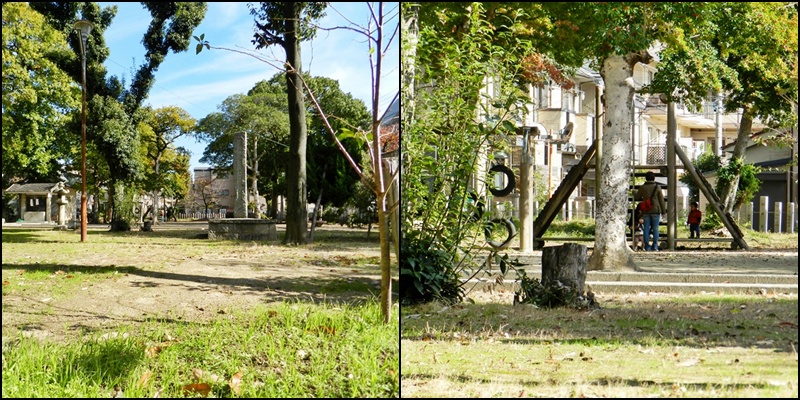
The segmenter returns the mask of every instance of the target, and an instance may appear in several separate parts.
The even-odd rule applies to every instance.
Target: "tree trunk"
[[[160,223],[159,216],[159,194],[160,188],[156,187],[153,192],[153,223],[156,224]],[[155,177],[158,181],[159,178],[160,164],[160,155],[155,158]]]
[[[542,251],[542,285],[548,289],[566,286],[573,288],[575,296],[583,294],[587,270],[587,246],[573,243],[566,243],[560,246],[545,247]]]
[[[253,194],[254,204],[254,219],[261,219],[261,215],[259,207],[259,194],[257,186],[258,172],[257,140],[257,136],[258,135],[254,134],[254,139],[252,163],[253,165],[252,170],[251,189]]]
[[[738,131],[736,144],[733,153],[729,162],[736,160],[740,160],[744,161],[745,146],[752,132],[752,119],[749,114],[749,109],[745,108],[741,118],[741,122]],[[726,184],[721,185],[720,190],[718,194],[723,206],[724,212],[732,214],[736,205],[736,198],[740,176],[740,170],[736,170],[730,182]],[[717,145],[722,146],[721,143]]]
[[[601,72],[605,85],[605,118],[606,122],[602,140],[603,153],[599,167],[601,180],[599,193],[597,197],[597,208],[595,246],[589,261],[589,270],[635,270],[632,253],[628,246],[625,234],[631,158],[631,115],[633,102],[634,88],[627,83],[632,77],[633,68],[632,55],[626,57],[611,55],[603,60]]]
[[[410,3],[402,3],[400,7],[409,9],[402,13],[401,32],[401,39],[403,43],[401,47],[401,54],[402,74],[403,84],[401,89],[403,93],[401,117],[408,127],[414,119],[415,81],[415,69],[416,49],[418,41],[418,19],[419,5]]]
[[[285,48],[288,66],[286,75],[288,100],[288,108],[290,123],[290,142],[289,159],[287,171],[287,198],[286,221],[286,233],[283,244],[306,244],[307,224],[306,152],[307,135],[304,102],[302,91],[303,87],[300,81],[301,56],[299,39],[296,34],[300,21],[299,9],[294,2],[285,2],[284,6],[286,11],[284,15],[294,15],[295,19],[286,20]]]
[[[315,208],[312,214],[311,223],[311,228],[308,242],[313,243],[314,234],[320,206],[323,191],[323,187],[320,187],[318,196],[317,200],[315,204]],[[325,176],[325,170],[323,169],[322,177],[320,182],[324,182]]]
[[[377,196],[378,210],[378,218],[381,259],[381,308],[384,319],[384,323],[390,323],[391,300],[391,288],[392,284],[391,279],[390,248],[390,242],[388,220],[385,203],[385,193],[381,188],[381,193]],[[377,167],[376,174],[378,174],[381,169]]]

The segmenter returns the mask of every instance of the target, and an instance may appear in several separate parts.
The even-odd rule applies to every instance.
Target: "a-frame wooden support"
[[[687,170],[714,210],[720,218],[723,224],[731,234],[733,238],[733,244],[745,250],[749,250],[748,244],[744,241],[743,234],[736,223],[734,219],[729,213],[725,212],[718,196],[713,188],[703,176],[696,171],[691,161],[685,154],[677,142],[675,140],[672,144],[676,153],[684,165],[685,170]]]
[[[596,139],[586,152],[579,163],[571,169],[537,217],[534,222],[533,230],[534,234],[534,248],[541,249],[544,244],[543,234],[555,218],[568,199],[573,190],[578,186],[588,170],[593,167],[592,162],[596,153]],[[735,221],[729,213],[725,212],[717,195],[706,179],[696,171],[693,165],[677,143],[673,142],[674,149],[684,166],[709,202],[714,210],[720,217],[721,221],[731,234],[733,239],[732,248],[738,247],[745,250],[749,250],[742,233]]]
[[[578,164],[572,167],[552,196],[546,203],[542,210],[537,216],[534,222],[533,228],[534,238],[534,248],[539,249],[545,245],[541,237],[568,199],[573,190],[578,186],[586,173],[594,165],[590,165],[596,153],[596,146],[597,140],[595,140],[583,156]]]

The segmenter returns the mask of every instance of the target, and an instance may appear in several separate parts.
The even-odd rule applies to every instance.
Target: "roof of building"
[[[394,97],[393,101],[384,114],[381,120],[379,131],[381,147],[384,154],[396,152],[399,148],[400,130],[400,104],[399,93]]]
[[[36,183],[16,184],[12,184],[9,188],[5,190],[6,193],[17,194],[44,194],[50,192],[54,192],[54,190],[59,183],[60,182],[54,183]]]

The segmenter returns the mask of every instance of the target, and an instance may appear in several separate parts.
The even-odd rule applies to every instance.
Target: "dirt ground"
[[[199,238],[196,246],[169,246],[168,241],[162,244],[138,241],[135,236],[126,244],[97,245],[94,252],[79,253],[65,257],[63,262],[54,262],[48,254],[57,243],[36,244],[41,252],[26,256],[13,249],[15,244],[4,243],[3,260],[3,343],[20,331],[25,335],[40,338],[58,338],[156,318],[169,320],[202,321],[255,305],[279,301],[354,302],[380,298],[380,271],[377,232],[372,231],[372,241],[363,242],[347,240],[331,244],[318,243],[312,246],[282,246],[277,243],[271,244],[241,243],[216,247]],[[33,271],[40,273],[39,279],[26,279]],[[49,275],[42,278],[41,271]]]

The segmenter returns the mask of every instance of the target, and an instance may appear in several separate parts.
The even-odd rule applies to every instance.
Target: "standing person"
[[[691,202],[691,209],[687,217],[687,224],[689,224],[690,238],[700,238],[700,227],[699,227],[702,216],[702,212],[698,208],[698,202]]]
[[[651,170],[645,174],[646,182],[638,190],[634,197],[635,201],[642,201],[650,198],[652,206],[649,210],[642,210],[643,214],[643,223],[644,247],[645,251],[658,251],[659,231],[659,227],[661,214],[666,211],[666,204],[660,187],[655,182],[655,175]],[[650,236],[652,232],[652,244],[650,241]]]

